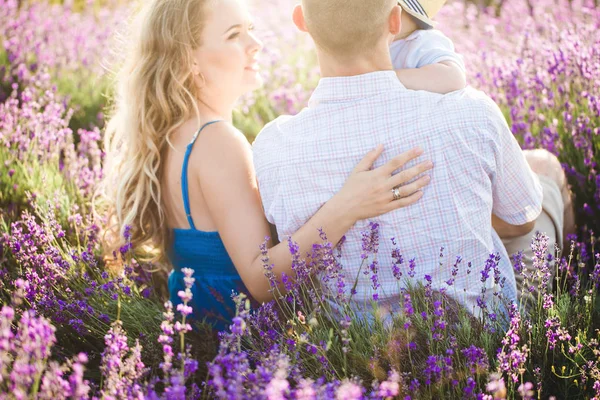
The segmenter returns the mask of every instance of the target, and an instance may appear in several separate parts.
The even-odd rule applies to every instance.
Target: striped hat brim
[[[402,7],[404,11],[408,13],[430,28],[434,27],[438,24],[430,18],[418,0],[398,0],[398,4]]]

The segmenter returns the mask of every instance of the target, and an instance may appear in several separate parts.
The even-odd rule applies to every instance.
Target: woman
[[[184,288],[182,268],[193,268],[195,279],[192,304],[197,319],[206,317],[220,329],[226,328],[234,313],[231,290],[246,291],[258,302],[271,300],[272,294],[262,266],[260,246],[269,234],[269,226],[264,216],[253,168],[250,147],[244,135],[232,126],[232,110],[238,98],[261,85],[256,58],[262,46],[253,34],[249,15],[242,0],[151,0],[140,15],[140,26],[118,80],[115,114],[108,124],[106,138],[107,164],[107,187],[120,236],[129,226],[133,248],[154,248],[154,260],[169,260],[175,267],[169,278],[169,289],[173,303],[180,303],[176,293]],[[373,217],[415,203],[422,195],[421,188],[426,185],[425,176],[403,186],[394,194],[393,189],[410,181],[432,166],[425,162],[392,177],[393,172],[422,153],[417,149],[405,153],[378,169],[369,170],[383,150],[380,146],[365,156],[349,177],[344,187],[292,236],[304,255],[319,238],[318,228],[323,228],[332,243],[336,243],[357,220]],[[268,256],[277,276],[293,274],[287,242],[274,246],[268,241]]]

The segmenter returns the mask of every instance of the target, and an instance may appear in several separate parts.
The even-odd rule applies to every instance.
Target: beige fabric
[[[560,189],[556,183],[551,179],[545,176],[537,174],[543,187],[543,211],[537,219],[534,228],[531,233],[520,237],[502,240],[506,248],[508,254],[511,256],[523,250],[523,257],[524,269],[528,276],[536,277],[536,271],[533,270],[533,252],[531,247],[531,243],[537,232],[545,233],[548,237],[548,252],[555,256],[555,244],[561,245],[563,241],[564,209],[565,208]],[[532,293],[523,288],[524,282],[524,274],[516,274],[517,290],[519,301],[528,308],[537,302],[539,290],[537,289],[541,283],[534,280],[533,286],[536,288]],[[553,275],[549,282],[551,287],[554,277]]]

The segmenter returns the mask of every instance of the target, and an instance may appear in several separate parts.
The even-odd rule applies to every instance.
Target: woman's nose
[[[256,37],[252,32],[249,36],[250,37],[249,52],[250,54],[255,53],[259,51],[263,48],[263,44],[261,40]]]

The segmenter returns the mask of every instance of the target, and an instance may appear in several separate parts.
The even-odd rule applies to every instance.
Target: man
[[[285,239],[305,222],[337,191],[365,152],[381,143],[386,150],[378,163],[383,163],[405,150],[419,145],[435,166],[422,200],[413,206],[392,212],[374,220],[357,223],[347,234],[342,250],[342,264],[348,287],[358,280],[353,300],[359,303],[368,302],[373,294],[372,273],[363,274],[361,239],[370,222],[378,222],[379,230],[377,295],[380,301],[395,301],[400,291],[392,270],[392,237],[396,241],[405,261],[403,268],[406,276],[408,260],[414,260],[417,280],[430,279],[433,289],[448,288],[447,281],[453,278],[455,283],[447,292],[476,316],[484,302],[492,297],[491,291],[501,291],[508,300],[517,300],[517,287],[512,266],[499,234],[511,240],[513,245],[527,247],[540,213],[546,217],[542,222],[554,241],[560,243],[564,207],[561,189],[566,187],[559,162],[545,151],[528,155],[537,172],[553,171],[540,182],[510,131],[497,105],[483,93],[469,88],[446,95],[407,90],[397,79],[390,60],[389,45],[401,29],[401,10],[394,0],[304,0],[294,11],[294,22],[298,28],[310,34],[316,45],[322,77],[305,110],[293,117],[282,116],[265,127],[254,143],[254,161],[266,218],[276,226],[280,240]],[[498,270],[504,282],[495,282],[489,254],[499,254]],[[456,275],[451,276],[458,257],[462,257]],[[543,192],[551,192],[553,201],[546,201]],[[542,213],[542,201],[552,211]],[[487,298],[482,295],[482,287],[486,288]]]

